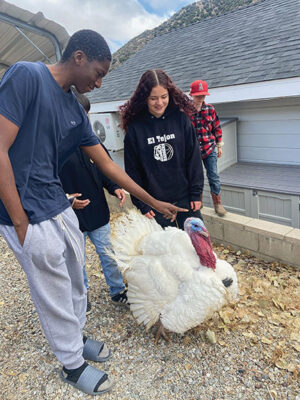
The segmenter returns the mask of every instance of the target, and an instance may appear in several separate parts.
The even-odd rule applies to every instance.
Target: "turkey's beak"
[[[200,234],[205,237],[208,238],[209,236],[207,232],[203,231],[201,231]]]

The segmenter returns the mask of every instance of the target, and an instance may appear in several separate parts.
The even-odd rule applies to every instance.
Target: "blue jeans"
[[[93,231],[83,233],[85,242],[86,244],[86,237],[88,236],[94,245],[97,253],[99,257],[106,282],[110,289],[110,295],[111,297],[121,292],[126,288],[123,281],[123,277],[118,267],[116,262],[106,253],[106,248],[113,252],[110,237],[110,225],[109,223]],[[89,289],[88,282],[88,278],[86,273],[85,266],[83,267],[84,283],[86,288]]]
[[[206,169],[206,173],[207,177],[210,187],[211,192],[217,195],[220,193],[220,181],[217,169],[217,161],[218,159],[217,154],[215,150],[213,150],[209,155],[208,157],[202,160],[204,165]]]

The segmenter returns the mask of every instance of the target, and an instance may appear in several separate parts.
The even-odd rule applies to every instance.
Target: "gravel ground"
[[[240,300],[236,306],[224,308],[209,321],[181,336],[176,334],[171,335],[172,343],[167,343],[160,339],[158,346],[154,346],[154,329],[146,333],[143,327],[137,325],[129,310],[111,304],[103,275],[100,271],[96,254],[92,246],[87,242],[87,270],[90,277],[92,312],[88,317],[85,333],[90,337],[101,338],[109,344],[113,357],[101,367],[116,381],[113,391],[100,397],[101,399],[120,400],[134,399],[145,400],[183,399],[188,400],[249,400],[272,400],[279,399],[300,400],[300,369],[299,365],[300,339],[300,270],[277,263],[269,263],[221,246],[215,246],[216,253],[233,264],[238,274],[240,289]],[[61,382],[58,376],[60,365],[52,354],[40,328],[39,322],[31,300],[25,275],[0,236],[0,331],[1,335],[0,354],[0,400],[43,399],[85,399],[92,398]]]

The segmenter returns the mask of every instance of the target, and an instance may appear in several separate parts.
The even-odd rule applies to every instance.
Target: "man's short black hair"
[[[60,62],[63,63],[69,60],[72,55],[75,51],[80,50],[85,54],[89,62],[94,61],[92,60],[103,61],[107,60],[111,61],[112,56],[109,48],[107,43],[103,37],[98,33],[92,30],[81,30],[76,32],[71,36],[63,53]]]

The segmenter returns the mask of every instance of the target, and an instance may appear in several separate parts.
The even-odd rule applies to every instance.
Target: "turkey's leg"
[[[171,341],[167,334],[167,333],[160,320],[158,322],[158,327],[155,338],[155,345],[157,345],[160,337],[162,336],[167,342],[169,342]]]

